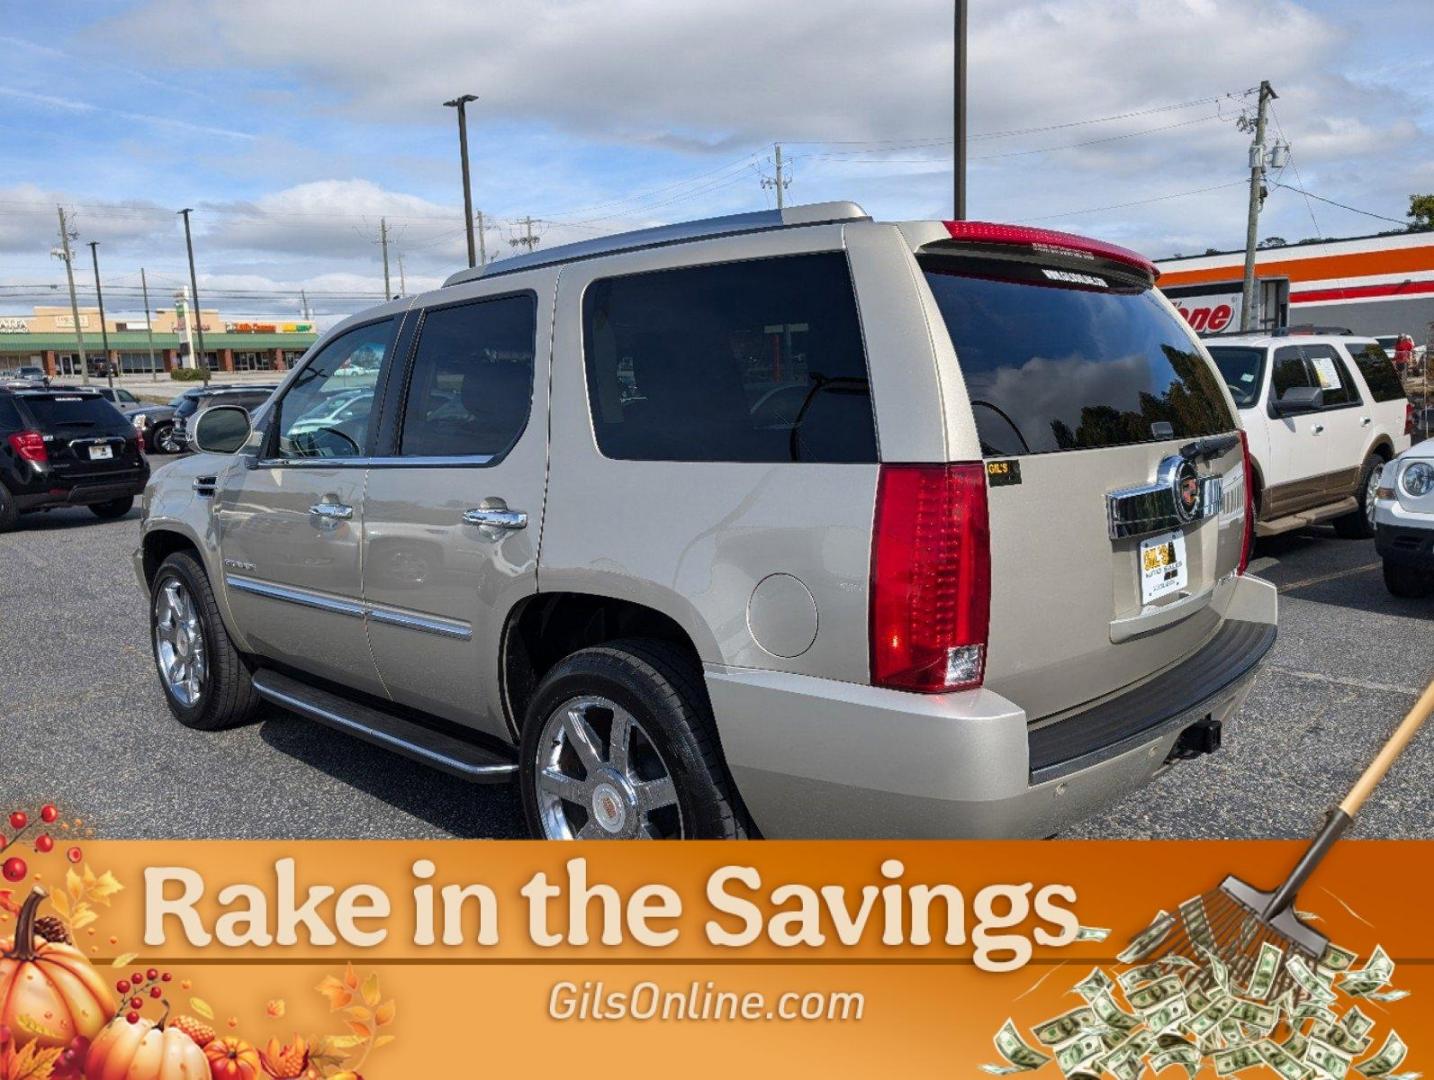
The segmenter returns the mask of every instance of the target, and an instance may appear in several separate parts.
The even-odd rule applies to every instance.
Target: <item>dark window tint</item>
[[[533,389],[536,330],[536,302],[531,296],[514,296],[431,310],[423,316],[412,372],[399,451],[402,456],[482,456],[500,458],[516,443],[528,420]]]
[[[1037,266],[1018,263],[973,267],[952,260],[925,263],[926,275],[957,352],[985,455],[1012,455],[1113,446],[1226,432],[1236,427],[1214,372],[1200,353],[1187,326],[1159,303],[1152,289],[1109,282],[1095,275],[1085,275],[1083,284],[1060,280]]]
[[[0,434],[8,434],[24,427],[18,411],[13,401],[7,397],[0,397]]]
[[[1330,345],[1310,344],[1302,346],[1316,385],[1322,388],[1324,407],[1336,407],[1360,403],[1359,395],[1352,385],[1349,373],[1335,349]]]
[[[1230,346],[1216,346],[1208,349],[1238,407],[1247,407],[1256,404],[1260,392],[1266,354],[1266,350],[1257,348]]]
[[[132,426],[112,404],[97,395],[58,395],[25,396],[23,407],[33,418],[39,428],[48,432],[60,429],[132,434]]]
[[[277,453],[283,458],[311,457],[336,458],[363,456],[373,393],[391,343],[394,327],[392,318],[350,330],[328,343],[298,374],[276,406],[273,430],[277,432]],[[341,402],[362,402],[360,407],[339,415]]]
[[[1401,381],[1387,353],[1376,343],[1351,343],[1348,347],[1358,368],[1370,390],[1371,395],[1376,402],[1383,402],[1405,398],[1405,393]]]
[[[183,396],[178,399],[175,415],[180,418],[186,418],[193,415],[198,411],[202,398],[201,394],[192,396]]]
[[[584,339],[590,401],[599,448],[609,457],[634,460],[778,462],[875,462],[876,440],[863,346],[845,255],[830,253],[678,269],[597,281],[588,288],[584,304]]]
[[[1296,346],[1289,346],[1276,349],[1273,363],[1271,400],[1278,400],[1289,389],[1303,387],[1311,387],[1316,385],[1300,348]]]

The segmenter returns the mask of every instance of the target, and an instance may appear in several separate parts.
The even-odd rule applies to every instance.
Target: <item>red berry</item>
[[[12,829],[19,830],[24,829],[28,823],[28,816],[22,811],[17,810],[11,813],[9,817],[9,822]]]
[[[159,974],[158,970],[154,968],[149,968],[146,973],[146,979],[149,981],[154,981],[159,978]]]
[[[42,821],[48,824],[53,823],[57,820],[59,815],[58,810],[53,804],[45,804],[40,811],[40,816]]]
[[[119,994],[124,995],[128,993],[130,989],[130,984],[128,980],[124,979],[120,979],[116,984],[116,989]]]
[[[69,848],[66,854],[67,859],[72,863],[79,863],[83,857],[81,849],[78,846]]]
[[[162,996],[162,988],[158,986],[151,987],[150,994],[151,998],[158,999]]]
[[[143,981],[143,974],[140,972],[135,972],[131,977],[131,983],[138,987]]]
[[[54,848],[54,839],[47,834],[41,834],[35,839],[34,846],[37,852],[42,853],[48,853]]]
[[[7,843],[7,839],[2,835],[0,835],[0,850],[3,850]]]
[[[126,1021],[131,1024],[137,1024],[140,1018],[139,1012],[131,1011],[126,1014]]]
[[[131,998],[129,1003],[132,1009],[139,1009],[143,1007],[144,1001],[142,997],[138,996]]]
[[[22,881],[28,873],[28,867],[25,861],[18,857],[11,857],[4,862],[0,870],[6,880],[15,883]]]
[[[164,972],[160,979],[164,982],[170,982],[172,979],[172,974],[168,972]]]

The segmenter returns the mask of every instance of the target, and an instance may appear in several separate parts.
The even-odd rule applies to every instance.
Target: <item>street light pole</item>
[[[464,201],[464,211],[467,242],[468,265],[470,269],[476,267],[476,258],[473,213],[466,121],[466,103],[478,100],[477,95],[465,94],[445,102],[444,106],[457,108]]]
[[[966,220],[967,67],[967,0],[955,0],[954,25],[954,43],[955,53],[953,77],[953,100],[954,110],[953,133],[953,169],[954,173],[953,198],[954,220]]]
[[[98,241],[91,241],[87,243],[91,250],[95,279],[106,379],[113,400],[114,379],[112,362],[109,349],[97,252]]]
[[[207,386],[210,381],[210,372],[205,351],[200,310],[189,216],[192,212],[192,208],[185,208],[177,213],[183,217],[191,288],[192,306],[190,320],[198,340],[198,354],[197,361],[203,372],[203,382]]]
[[[157,367],[153,339],[152,321],[147,288],[147,282],[145,268],[141,267],[141,277],[143,300],[145,308],[145,320],[149,357],[149,368],[151,378],[155,378],[157,374]]]
[[[70,245],[71,233],[63,206],[58,208],[61,247],[56,256],[63,260],[66,266],[72,316],[77,343],[82,383],[88,386],[89,380],[88,361],[75,286],[73,264],[73,253]]]

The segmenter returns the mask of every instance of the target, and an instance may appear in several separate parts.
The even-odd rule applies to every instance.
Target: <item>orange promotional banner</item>
[[[1434,878],[1429,842],[1351,841],[1338,845],[1296,903],[1303,925],[1330,944],[1314,955],[1226,915],[1217,888],[1228,873],[1266,890],[1281,881],[1303,848],[1287,842],[784,842],[663,846],[456,842],[85,842],[78,848],[31,854],[24,877],[0,890],[0,940],[26,929],[0,962],[0,1063],[36,1063],[34,1078],[203,1075],[124,1071],[114,1063],[191,1059],[235,1080],[299,1077],[465,1077],[520,1068],[674,1070],[686,1076],[787,1075],[865,1076],[915,1070],[951,1075],[1138,1076],[1144,1071],[1213,1075],[1251,1068],[1294,1080],[1409,1078],[1425,1070],[1434,984],[1434,937],[1422,917]],[[1281,949],[1284,970],[1266,969],[1263,944]],[[1203,946],[1199,918],[1208,918],[1211,949]],[[1244,961],[1227,947],[1243,933]]]

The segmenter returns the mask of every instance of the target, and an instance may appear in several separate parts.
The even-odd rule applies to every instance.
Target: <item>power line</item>
[[[1143,199],[1113,204],[1033,217],[1027,220],[1046,220],[1124,208],[1132,206],[1143,205],[1176,199],[1247,184],[1245,178],[1221,184]]]
[[[1275,186],[1300,193],[1308,198],[1334,206],[1350,212],[1396,224],[1408,228],[1410,224],[1408,219],[1400,219],[1364,210],[1317,195],[1302,188],[1277,181],[1273,181]]]

